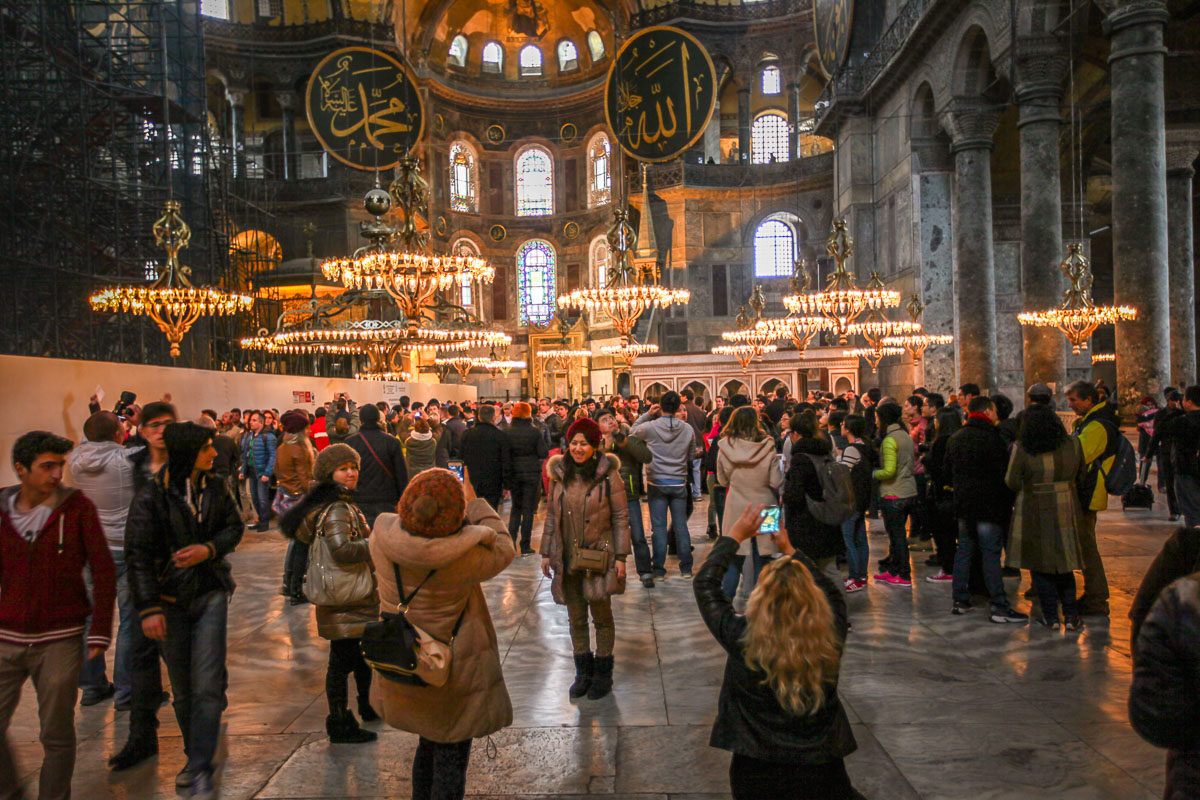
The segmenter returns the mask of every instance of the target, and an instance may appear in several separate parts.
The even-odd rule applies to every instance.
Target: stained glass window
[[[520,51],[519,60],[520,76],[538,76],[542,75],[542,53],[536,45],[529,44]]]
[[[775,95],[781,93],[781,74],[778,66],[767,66],[762,71],[761,76],[761,90],[764,95]]]
[[[578,52],[576,46],[569,40],[564,40],[558,44],[557,50],[560,72],[564,72],[576,69],[578,66]]]
[[[544,216],[553,214],[553,164],[549,152],[540,147],[531,147],[521,152],[516,161],[516,192],[517,216]]]
[[[482,51],[482,71],[490,73],[498,73],[502,72],[503,66],[503,50],[499,43],[493,41],[486,44]]]
[[[468,50],[468,43],[466,37],[460,34],[454,37],[450,46],[448,53],[448,62],[454,66],[465,67]]]
[[[520,323],[524,325],[533,324],[544,324],[552,318],[554,313],[556,274],[556,264],[554,251],[548,243],[540,240],[531,240],[522,245],[518,251],[517,256]]]
[[[761,164],[787,161],[789,157],[789,136],[787,120],[781,115],[776,113],[767,113],[757,118],[752,125],[751,140],[752,163]]]
[[[592,30],[587,35],[587,44],[593,62],[598,61],[605,56],[605,46],[602,38],[598,31]]]
[[[589,208],[611,202],[611,177],[610,164],[611,146],[607,136],[600,132],[592,141],[588,149],[589,167]]]
[[[756,230],[754,241],[755,277],[789,277],[793,272],[795,256],[795,233],[792,227],[780,219],[773,218],[763,221]]]
[[[470,148],[463,142],[456,142],[450,147],[449,158],[449,167],[450,205],[453,210],[465,212],[477,212],[475,185],[475,157]]]

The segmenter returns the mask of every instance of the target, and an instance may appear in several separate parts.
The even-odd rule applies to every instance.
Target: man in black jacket
[[[952,614],[963,614],[970,610],[969,574],[973,553],[977,548],[981,553],[984,578],[991,600],[990,621],[998,623],[1025,623],[1029,616],[1013,610],[1007,599],[1002,579],[1001,556],[1004,529],[1011,514],[1013,498],[1005,483],[1008,458],[1007,445],[997,427],[998,418],[994,402],[986,396],[974,396],[968,404],[968,420],[949,440],[945,462],[946,482],[953,487],[955,516],[958,523],[958,543],[954,565]]]
[[[1156,462],[1158,469],[1158,491],[1166,494],[1170,521],[1178,521],[1179,509],[1175,486],[1174,459],[1172,434],[1175,420],[1185,415],[1182,405],[1183,396],[1177,389],[1169,388],[1164,393],[1167,405],[1154,416],[1154,432],[1147,449],[1146,458],[1147,462]]]
[[[402,448],[398,440],[384,431],[380,423],[380,411],[372,405],[366,405],[359,410],[361,430],[345,442],[359,453],[361,463],[357,494],[357,505],[363,513],[369,525],[373,526],[376,518],[382,513],[394,512],[401,496],[408,484],[407,468]]]
[[[1191,528],[1200,526],[1200,385],[1186,387],[1182,402],[1183,415],[1170,419],[1162,430],[1162,439],[1169,441],[1172,460],[1176,501],[1183,516],[1185,526]],[[1159,432],[1156,422],[1156,439]]]
[[[464,434],[462,444],[463,460],[476,495],[486,500],[494,510],[499,509],[504,487],[511,484],[512,467],[509,438],[496,427],[495,420],[497,412],[494,404],[479,405],[477,412],[477,423]]]
[[[787,387],[781,386],[775,390],[774,397],[770,402],[766,404],[764,411],[771,420],[774,425],[778,427],[781,419],[786,410],[786,400],[788,392]]]
[[[683,409],[687,416],[687,421],[695,432],[698,445],[694,452],[691,462],[691,482],[693,502],[697,502],[701,499],[703,483],[702,464],[705,450],[704,445],[704,437],[708,430],[706,426],[707,418],[702,409],[696,404],[694,392],[690,388],[686,388],[680,393],[683,400]]]
[[[504,433],[508,440],[512,469],[509,482],[512,498],[509,521],[509,533],[516,545],[518,541],[517,536],[520,528],[520,552],[523,557],[535,552],[531,546],[532,528],[540,491],[543,464],[548,455],[547,439],[541,430],[532,424],[532,409],[527,402],[514,403],[512,424]]]
[[[191,423],[171,423],[163,433],[169,456],[167,466],[136,496],[128,514],[125,549],[130,588],[145,637],[161,643],[175,697],[174,705],[188,760],[175,782],[178,787],[190,787],[192,797],[213,797],[212,773],[225,699],[226,668],[225,661],[227,610],[234,583],[225,556],[234,550],[242,538],[244,526],[225,484],[208,474],[216,454],[211,442],[213,431]]]

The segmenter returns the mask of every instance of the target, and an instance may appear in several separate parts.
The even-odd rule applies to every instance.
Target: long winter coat
[[[349,566],[366,562],[373,567],[368,540],[370,530],[362,513],[354,503],[354,492],[330,481],[316,484],[296,507],[288,512],[280,522],[283,533],[311,546],[317,536],[324,536],[335,564]],[[379,618],[379,599],[377,591],[370,596],[358,604],[339,606],[316,606],[316,618],[319,636],[330,640],[361,637],[365,624]]]
[[[793,445],[789,469],[784,481],[783,499],[786,527],[789,540],[794,547],[815,561],[835,557],[844,551],[844,539],[839,526],[823,523],[810,513],[806,499],[824,500],[819,474],[810,456],[823,460],[832,458],[832,443],[824,437],[800,438]]]
[[[1076,486],[1086,469],[1078,439],[1068,436],[1055,451],[1033,455],[1027,452],[1018,441],[1014,446],[1005,479],[1008,488],[1017,493],[1007,549],[1007,566],[1043,572],[1066,573],[1084,567],[1079,535],[1082,517]]]
[[[605,545],[615,554],[605,575],[586,574],[583,581],[584,598],[590,603],[600,601],[614,594],[623,594],[626,579],[617,577],[616,561],[624,561],[632,549],[628,515],[628,504],[620,472],[620,461],[615,454],[602,454],[597,463],[596,472],[589,485],[582,509],[567,509],[564,462],[562,455],[551,457],[547,466],[550,484],[546,517],[540,545],[540,554],[549,559],[554,576],[550,587],[556,604],[566,605],[563,589],[564,563],[564,550],[574,544],[563,541],[564,523],[569,513],[581,516],[586,521],[581,546],[598,549]]]
[[[722,526],[722,530],[729,530],[749,505],[777,505],[778,493],[783,483],[783,477],[773,438],[765,438],[756,442],[748,438],[721,438],[716,463],[716,472],[718,484],[727,488]],[[760,555],[775,555],[778,551],[770,536],[761,536],[756,538]],[[739,548],[738,554],[745,556],[751,554],[751,539],[746,539]]]
[[[500,574],[515,558],[514,544],[499,516],[484,499],[476,498],[466,508],[466,522],[458,532],[442,538],[425,538],[405,532],[395,514],[380,514],[369,541],[383,612],[396,613],[399,596],[392,564],[398,564],[406,596],[436,569],[412,601],[406,615],[411,622],[441,641],[448,641],[461,614],[462,622],[454,642],[449,678],[443,687],[405,685],[381,678],[372,682],[371,701],[389,726],[442,743],[453,743],[489,735],[512,723],[512,708],[503,677],[497,639],[480,583]]]
[[[277,450],[274,471],[278,486],[293,495],[302,495],[309,489],[312,482],[314,459],[313,451],[303,437],[297,434],[285,435],[284,441]]]

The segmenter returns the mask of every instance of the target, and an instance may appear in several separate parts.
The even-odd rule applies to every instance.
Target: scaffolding
[[[110,2],[71,0],[64,2],[5,3],[0,9],[0,157],[0,262],[6,291],[0,302],[0,351],[16,354],[162,364],[169,363],[165,339],[148,319],[91,312],[87,298],[99,286],[152,279],[163,256],[150,233],[169,193],[182,204],[182,215],[192,230],[191,246],[181,254],[196,284],[233,285],[227,239],[218,222],[229,217],[221,202],[211,203],[217,186],[225,186],[219,141],[207,111],[203,32],[197,0]],[[237,344],[245,323],[235,318],[200,321],[186,339],[179,365],[235,367]]]

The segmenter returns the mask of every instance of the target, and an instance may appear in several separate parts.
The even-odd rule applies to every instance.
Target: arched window
[[[796,251],[796,233],[794,228],[785,221],[776,217],[767,219],[760,223],[755,232],[754,245],[755,277],[787,277],[793,274]]]
[[[503,70],[503,50],[500,44],[494,41],[486,43],[482,51],[482,71],[486,73],[501,73]]]
[[[588,196],[588,207],[593,207],[611,202],[611,147],[608,137],[603,133],[598,133],[592,140],[588,148],[589,173]]]
[[[540,76],[543,74],[542,65],[542,51],[535,45],[530,44],[520,50],[519,60],[520,74],[522,77],[533,76]]]
[[[564,40],[558,44],[557,51],[560,72],[565,72],[577,69],[579,65],[577,48],[571,40]]]
[[[448,51],[448,64],[459,67],[465,67],[468,53],[468,43],[466,37],[460,34],[454,37]]]
[[[602,235],[594,239],[590,247],[590,271],[592,278],[592,286],[596,288],[604,288],[608,282],[608,271],[610,267],[610,247],[606,237]]]
[[[516,159],[516,216],[544,216],[553,214],[553,163],[549,152],[542,148],[534,146],[522,151]]]
[[[777,66],[770,65],[763,68],[761,75],[761,90],[763,95],[776,95],[781,93],[781,73]]]
[[[789,157],[789,135],[787,120],[779,113],[767,113],[758,117],[752,125],[751,146],[752,163],[761,164],[787,161]]]
[[[449,183],[450,205],[453,210],[472,213],[478,211],[475,187],[476,183],[476,166],[475,155],[465,142],[456,142],[451,145],[449,153]]]
[[[600,33],[595,30],[591,30],[587,35],[586,39],[591,58],[593,62],[601,60],[605,55],[605,47],[603,39]]]
[[[459,301],[461,306],[466,309],[471,310],[474,304],[475,296],[473,284],[469,276],[463,276],[460,280],[460,290]],[[460,239],[453,244],[450,251],[453,255],[467,257],[478,257],[479,253],[473,242],[468,239]]]
[[[547,323],[553,316],[554,312],[556,277],[556,261],[553,248],[546,242],[539,240],[529,240],[518,249],[517,258],[520,323],[524,325],[532,324],[539,325]]]

